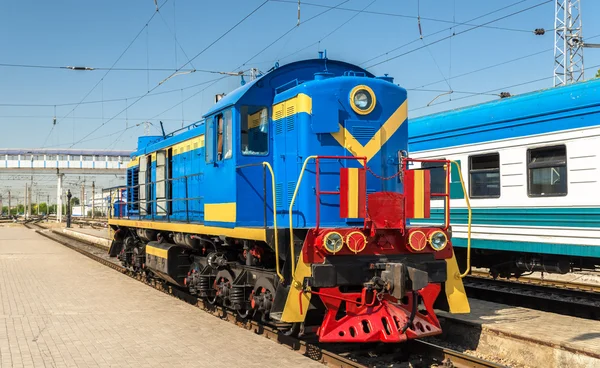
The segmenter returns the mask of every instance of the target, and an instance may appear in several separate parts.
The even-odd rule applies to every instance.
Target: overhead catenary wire
[[[79,104],[75,105],[71,111],[61,118],[58,122],[65,118],[75,111],[80,104],[92,93],[100,83],[112,70],[121,59],[127,52],[143,32],[159,11],[169,0],[165,0],[160,6],[156,3],[156,9],[150,17],[145,23],[145,24],[136,35],[119,56],[111,66],[106,71],[99,81],[91,88],[81,100]]]
[[[368,4],[360,11],[356,13],[351,17],[335,28],[317,41],[300,49],[277,60],[284,60],[290,57],[306,50],[316,45],[318,45],[327,38],[336,32],[354,19],[359,15],[363,13],[363,11],[370,7],[377,0],[373,0]]]
[[[162,81],[156,85],[146,93],[138,98],[128,106],[125,108],[129,108],[136,104],[156,89],[160,87],[164,82],[172,77],[178,73],[181,69],[189,64],[228,34],[236,28],[242,23],[255,13],[269,1],[267,0],[257,7],[235,24],[226,31],[219,36],[191,59],[180,67],[177,71],[173,73]],[[70,147],[82,142],[82,141],[90,136],[107,124],[124,111],[124,109],[111,118],[101,124],[83,137],[78,141],[74,142]]]
[[[553,51],[553,48],[546,49],[529,54],[490,65],[473,70],[448,78],[448,80],[456,79],[471,75],[482,71],[487,70],[525,59],[536,56]],[[407,88],[407,90],[418,91],[429,91],[422,88],[430,86],[446,81],[442,79],[436,81],[427,83],[420,86]],[[594,39],[600,37],[600,34],[592,36],[585,38],[588,40]],[[430,90],[433,92],[438,92],[438,90]]]
[[[481,92],[472,92],[469,96],[465,96],[457,98],[451,101],[443,101],[432,105],[428,105],[415,108],[408,111],[416,111],[443,104],[460,100],[486,95],[491,95],[498,96],[499,94],[493,92],[526,85],[539,82],[553,78],[553,76],[548,76],[540,78],[507,86],[496,88]],[[592,69],[596,69],[600,67],[600,64],[598,64],[593,66],[584,68],[585,70]]]
[[[294,30],[297,26],[294,26],[288,30],[281,35],[265,47],[255,54],[249,59],[233,70],[237,70],[247,65],[248,63],[261,54]],[[350,0],[346,0],[335,6],[330,7],[326,10],[311,17],[301,24],[305,24],[337,8],[337,6],[340,6],[348,2]]]
[[[87,101],[82,103],[76,102],[65,103],[59,104],[38,104],[16,103],[0,103],[0,107],[49,107],[56,106],[60,107],[76,105],[96,104],[100,103],[117,102],[125,101],[141,97],[143,95],[139,95],[135,96],[132,96],[120,98],[101,100],[97,100]],[[197,87],[205,84],[205,82],[201,82],[193,85],[180,88],[162,91],[148,94],[147,96],[153,96],[171,93],[178,92],[182,89],[185,90]],[[230,72],[220,72],[216,74],[230,75]],[[251,74],[235,74],[238,75],[248,76]]]
[[[453,34],[431,42],[420,47],[410,50],[398,55],[388,58],[384,60],[371,65],[366,68],[372,68],[398,58],[412,53],[422,49],[424,47],[433,45],[448,39],[471,31],[479,28],[483,25],[493,23],[530,10],[534,9],[538,7],[552,2],[552,0],[546,0],[542,2],[509,14],[489,21],[484,23]]]
[[[341,11],[358,12],[367,14],[384,16],[405,18],[408,19],[418,19],[418,16],[384,12],[372,11],[361,11],[360,9],[344,8],[337,6],[333,6],[321,4],[303,2],[304,5],[309,6],[341,10]],[[419,19],[429,21],[436,22],[459,25],[470,26],[474,26],[474,24],[470,24],[471,20],[464,22],[455,23],[454,21],[435,18],[422,17]],[[520,29],[503,27],[489,26],[483,26],[483,28],[486,28],[502,30],[518,32],[529,33],[533,32],[533,30]],[[292,0],[270,0],[271,2],[288,3],[296,3]],[[529,0],[523,0],[519,2],[524,2]]]
[[[360,63],[360,65],[363,65],[387,55],[390,53],[398,50],[419,41],[421,38],[419,37],[407,43],[403,44],[371,58]],[[469,23],[493,14],[507,9],[528,1],[529,0],[520,0],[492,11],[486,13],[466,21],[466,23]],[[454,24],[453,26],[437,31],[427,35],[423,36],[423,38],[428,38],[452,29],[460,24]]]
[[[192,58],[185,63],[174,72],[173,75],[180,71],[194,60],[197,58],[218,42],[236,28],[255,13],[259,10],[271,0],[266,0],[253,10],[225,32],[199,52]]]
[[[18,64],[0,63],[0,67],[28,68],[43,69],[56,69],[77,71],[81,70],[90,71],[140,71],[144,72],[149,71],[168,71],[172,72],[178,70],[174,68],[151,68],[129,67],[131,68],[123,67],[118,68],[116,67],[87,67],[79,66],[81,67],[69,66],[43,65],[33,64]],[[208,70],[186,69],[182,71],[194,70],[200,72],[212,73],[212,72],[216,73],[219,71]]]

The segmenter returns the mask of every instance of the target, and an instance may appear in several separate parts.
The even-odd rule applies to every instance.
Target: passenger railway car
[[[534,271],[566,273],[575,268],[597,268],[600,263],[600,191],[600,160],[598,155],[600,144],[600,79],[540,91],[464,108],[413,119],[409,127],[409,147],[412,156],[419,158],[456,160],[460,164],[462,175],[466,178],[472,213],[472,266],[490,268],[493,275],[511,277]],[[453,172],[451,185],[453,243],[459,254],[463,254],[467,241],[467,213],[463,190],[456,185],[458,172]],[[432,191],[443,190],[444,170],[426,162],[424,166],[431,168]],[[432,203],[432,218],[442,218],[440,205]]]
[[[455,259],[447,220],[433,226],[407,227],[407,219],[426,217],[429,213],[429,176],[426,172],[407,170],[407,91],[393,83],[391,76],[377,77],[359,67],[343,62],[322,58],[292,63],[279,67],[219,98],[202,120],[175,134],[140,138],[127,174],[127,216],[109,219],[109,225],[116,231],[110,252],[132,269],[157,276],[209,302],[237,311],[242,317],[259,318],[289,333],[314,329],[322,342],[398,342],[442,332],[432,306],[438,300],[453,312],[468,312],[468,305]]]

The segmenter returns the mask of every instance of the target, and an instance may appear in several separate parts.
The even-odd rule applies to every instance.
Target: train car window
[[[473,156],[469,156],[469,177],[470,197],[475,198],[496,198],[500,197],[500,162],[498,153],[491,153],[493,154],[488,154]]]
[[[223,150],[223,135],[224,131],[223,126],[223,115],[221,114],[217,116],[217,160],[222,160]]]
[[[8,155],[7,158],[7,160],[18,160],[18,155]]]
[[[269,150],[268,147],[269,140],[268,131],[268,110],[266,107],[246,106],[241,107],[241,122],[240,126],[241,132],[241,149],[243,155],[267,155]]]
[[[214,163],[215,145],[215,121],[212,119],[207,119],[206,124],[206,136],[205,145],[206,143],[205,152],[205,159],[206,163]],[[174,153],[177,154],[177,152]]]
[[[223,113],[224,129],[225,136],[224,137],[224,141],[225,145],[224,150],[225,151],[224,156],[224,160],[232,157],[232,110],[228,110]]]
[[[566,146],[563,145],[559,146],[554,146],[527,150],[528,162],[528,168],[527,172],[528,180],[528,195],[532,197],[561,196],[567,195],[567,173]]]
[[[446,193],[446,172],[444,168],[444,164],[436,162],[423,162],[421,167],[424,169],[429,169],[430,171],[431,182],[430,191],[432,193],[438,194],[442,194]],[[443,199],[443,197],[431,197],[432,200],[439,200]],[[442,157],[438,160],[444,160]]]
[[[232,115],[231,110],[227,110],[221,114],[217,115],[216,119],[217,131],[217,160],[219,161],[225,159],[231,158],[232,154]]]

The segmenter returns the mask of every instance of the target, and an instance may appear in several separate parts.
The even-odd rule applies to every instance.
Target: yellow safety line
[[[299,188],[301,183],[304,171],[309,160],[318,158],[318,156],[314,155],[312,156],[308,156],[305,160],[299,176],[291,202],[289,208],[290,247],[291,249],[291,273],[294,280],[295,286],[298,286],[299,282],[294,279],[295,263],[295,251],[294,246],[293,227],[293,223],[292,210],[297,194]]]
[[[460,274],[458,270],[460,278],[464,278],[469,274],[471,267],[471,220],[472,216],[470,204],[467,192],[465,187],[464,182],[459,164],[455,161],[451,161],[452,164],[456,165],[458,172],[460,181],[463,191],[468,211],[468,223],[467,246],[467,267],[464,273]]]
[[[284,281],[284,276],[281,274],[279,264],[279,254],[278,243],[277,220],[277,215],[276,211],[277,207],[276,198],[275,183],[275,179],[274,172],[271,165],[267,162],[262,162],[263,167],[267,167],[270,172],[271,176],[272,188],[273,215],[274,226],[275,242],[276,264],[276,272],[279,277],[281,281]]]

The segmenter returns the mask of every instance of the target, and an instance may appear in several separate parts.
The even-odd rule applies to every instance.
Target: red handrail
[[[318,156],[315,158],[316,166],[316,223],[315,230],[318,231],[320,224],[320,195],[340,195],[340,191],[320,191],[320,176],[319,163],[320,159],[354,160],[363,161],[363,167],[366,167],[367,161],[367,157],[343,156]],[[366,212],[366,202],[365,200],[365,214]],[[366,186],[365,189],[366,192]]]
[[[431,193],[430,196],[435,197],[445,197],[445,202],[444,225],[443,230],[447,231],[450,225],[450,185],[451,173],[450,162],[449,160],[429,159],[424,159],[402,158],[403,163],[402,166],[403,170],[408,170],[408,162],[433,163],[443,163],[446,174],[446,193]]]

